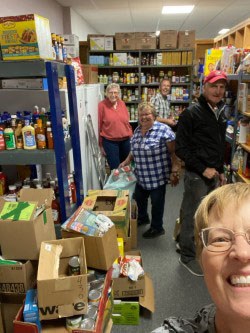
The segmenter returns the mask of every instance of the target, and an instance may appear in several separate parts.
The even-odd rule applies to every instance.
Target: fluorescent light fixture
[[[156,36],[159,36],[160,34],[160,30],[157,30],[156,32]]]
[[[187,6],[163,6],[162,10],[162,14],[176,14],[189,13],[193,10],[194,6],[195,5],[189,5]]]
[[[226,33],[231,29],[225,28],[221,30],[217,33],[221,35]]]

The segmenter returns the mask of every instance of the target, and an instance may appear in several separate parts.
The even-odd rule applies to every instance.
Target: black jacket
[[[215,114],[210,108],[204,96],[201,95],[196,104],[192,105],[180,115],[176,137],[176,155],[185,162],[185,167],[187,170],[195,172],[201,175],[207,167],[215,168],[219,173],[223,173],[223,167],[225,151],[225,140],[226,124],[227,120],[224,114],[224,104],[222,101],[217,105],[220,111],[218,121],[216,118]]]

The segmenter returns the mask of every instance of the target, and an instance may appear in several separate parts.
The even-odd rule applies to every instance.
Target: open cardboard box
[[[52,319],[83,314],[87,312],[88,291],[87,284],[87,269],[84,242],[84,238],[81,237],[77,238],[70,238],[51,241],[46,242],[42,242],[41,247],[38,266],[37,282],[38,296],[39,314],[40,320],[48,319]],[[74,256],[78,256],[80,263],[80,275],[68,275],[69,263],[69,259]]]
[[[108,306],[111,306],[108,304],[109,299],[108,294],[109,296],[109,289],[112,284],[111,276],[112,274],[112,269],[110,269],[106,275],[104,286],[102,293],[102,297],[99,306],[98,316],[96,321],[95,330],[76,329],[72,330],[72,333],[111,333],[112,325],[112,321],[110,318],[112,310],[110,308],[109,312],[109,317],[105,317],[105,312]],[[23,322],[23,305],[19,310],[15,318],[14,323],[14,333],[39,333],[38,328],[36,324]],[[42,326],[42,333],[68,333],[68,330],[66,328],[65,318],[59,318],[61,319],[50,320],[46,320],[41,322]]]
[[[115,225],[113,226],[102,236],[93,236],[85,235],[81,233],[74,231],[70,231],[63,229],[61,230],[62,238],[83,237],[85,246],[86,257],[87,267],[108,271],[107,270],[111,268],[113,263],[119,256],[118,246],[117,242]]]
[[[40,247],[42,241],[51,240],[56,239],[54,224],[52,215],[51,204],[53,196],[53,189],[22,189],[20,192],[20,201],[16,203],[11,202],[7,202],[0,198],[0,241],[2,254],[5,259],[9,259],[38,260]],[[44,210],[37,216],[37,208],[41,207],[44,204]],[[11,205],[15,204],[14,207]]]
[[[36,285],[37,269],[37,262],[32,261],[28,260],[28,261],[22,264],[14,264],[10,265],[8,264],[4,265],[0,265],[0,293],[7,293],[24,294],[27,290],[32,288]]]
[[[129,213],[130,209],[129,192],[128,190],[89,190],[87,196],[84,200],[82,206],[84,209],[89,210],[96,214],[103,214],[109,217],[115,225],[117,232],[117,236],[123,238],[128,236],[129,222]]]
[[[3,293],[5,294],[0,294],[0,312],[2,316],[2,320],[4,329],[2,331],[0,328],[0,332],[9,333],[13,333],[13,320],[14,320],[19,308],[21,307],[25,298],[25,294],[18,294],[10,293],[12,294]],[[24,332],[27,333],[29,332]]]
[[[120,299],[133,297],[138,297],[140,305],[152,312],[156,311],[155,310],[154,291],[153,284],[152,280],[146,272],[138,281],[131,281],[129,278],[125,277],[113,278],[113,293],[115,299]],[[141,251],[130,251],[124,254],[134,255],[141,257]],[[143,267],[143,262],[142,265]]]
[[[137,248],[137,217],[138,213],[137,206],[135,202],[136,201],[132,201],[130,205],[130,222],[128,236],[124,238],[124,251],[127,252],[133,250]]]

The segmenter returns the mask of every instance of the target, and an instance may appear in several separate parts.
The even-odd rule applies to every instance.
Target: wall
[[[83,18],[72,9],[70,9],[71,23],[71,29],[72,33],[77,35],[78,36],[80,41],[86,41],[87,39],[87,35],[93,33],[98,33],[95,29],[88,24]]]

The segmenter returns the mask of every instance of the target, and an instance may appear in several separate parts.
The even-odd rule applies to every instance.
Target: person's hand
[[[170,118],[168,118],[166,122],[167,124],[167,125],[171,126],[175,126],[176,124],[176,120],[172,117]]]
[[[178,185],[179,183],[180,176],[178,172],[172,172],[170,175],[170,183],[172,187],[174,187]]]
[[[207,178],[210,179],[214,178],[218,176],[219,176],[219,175],[218,171],[214,168],[206,168],[203,173],[202,175]]]
[[[220,186],[222,186],[226,184],[227,182],[227,180],[224,174],[224,173],[220,174],[219,175],[219,182]]]

